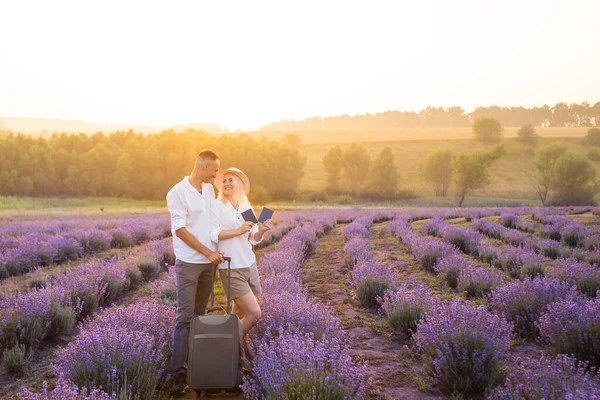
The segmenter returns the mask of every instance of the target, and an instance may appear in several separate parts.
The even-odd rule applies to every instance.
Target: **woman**
[[[251,208],[247,198],[250,187],[250,183],[246,175],[240,170],[236,168],[229,168],[217,172],[215,182],[220,188],[218,196],[211,210],[210,230],[211,240],[217,244],[219,251],[223,251],[224,255],[231,258],[231,290],[230,297],[233,301],[233,312],[241,319],[245,334],[251,329],[254,324],[261,316],[260,307],[255,296],[262,293],[256,262],[256,258],[251,246],[262,242],[264,235],[272,228],[272,220],[267,220],[261,227],[251,222],[245,222],[242,213]],[[219,272],[223,286],[227,291],[227,263],[219,264]]]

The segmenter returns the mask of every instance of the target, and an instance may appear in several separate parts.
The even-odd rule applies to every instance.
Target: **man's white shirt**
[[[178,260],[190,263],[210,263],[207,257],[185,244],[181,239],[176,236],[176,231],[184,226],[202,244],[212,251],[216,251],[216,244],[211,241],[210,234],[210,225],[211,207],[215,198],[215,194],[213,186],[209,183],[202,183],[202,194],[189,182],[189,176],[186,176],[183,180],[176,184],[168,193],[166,197],[168,209],[171,215],[171,227],[173,239],[173,246],[175,255]]]

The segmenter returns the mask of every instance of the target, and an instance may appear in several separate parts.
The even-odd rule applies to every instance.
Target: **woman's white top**
[[[247,204],[240,204],[237,211],[228,200],[214,200],[211,210],[210,227],[210,236],[212,241],[216,243],[219,251],[223,251],[226,257],[231,257],[231,268],[236,269],[250,267],[257,261],[251,245],[261,243],[254,240],[254,236],[259,230],[258,224],[255,224],[249,232],[235,237],[219,241],[218,236],[222,230],[232,230],[240,227],[245,223],[242,213],[252,207]],[[227,263],[221,263],[218,268],[227,269]]]

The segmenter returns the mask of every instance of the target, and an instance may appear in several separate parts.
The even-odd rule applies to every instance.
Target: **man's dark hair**
[[[220,160],[218,155],[213,151],[208,149],[205,149],[200,152],[197,158],[197,161],[209,161],[207,160],[215,161]]]

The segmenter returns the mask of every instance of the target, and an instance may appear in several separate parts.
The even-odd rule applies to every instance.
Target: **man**
[[[209,228],[210,207],[215,198],[214,187],[209,183],[215,176],[221,164],[218,155],[210,150],[203,150],[198,156],[191,174],[175,185],[167,194],[167,204],[171,217],[171,225],[176,263],[177,316],[173,337],[173,352],[172,361],[174,377],[174,385],[171,390],[172,395],[183,395],[187,387],[187,359],[188,355],[190,323],[195,314],[204,314],[212,288],[212,282],[215,265],[224,262],[223,253],[216,251],[216,244],[211,242]]]

